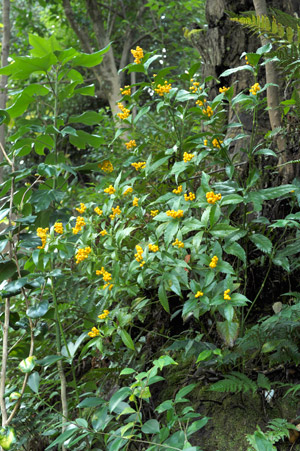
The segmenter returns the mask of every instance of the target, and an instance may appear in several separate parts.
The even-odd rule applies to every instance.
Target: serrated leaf
[[[255,244],[258,249],[267,254],[270,255],[272,250],[273,245],[269,238],[261,234],[250,235],[250,240]]]

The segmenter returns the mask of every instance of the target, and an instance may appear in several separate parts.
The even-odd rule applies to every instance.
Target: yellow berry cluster
[[[194,193],[190,192],[189,192],[188,196],[187,194],[184,194],[184,197],[185,201],[190,201],[188,200],[192,201],[195,200],[195,196],[196,197]]]
[[[183,210],[179,210],[177,211],[173,210],[169,210],[166,212],[167,216],[170,216],[175,219],[183,217]]]
[[[139,199],[140,198],[134,197],[133,202],[132,204],[134,204],[132,205],[138,207],[138,203]]]
[[[157,214],[158,216],[159,210],[151,210],[150,213],[152,217],[155,217]]]
[[[99,216],[102,215],[103,211],[103,209],[102,211],[99,207],[95,207],[94,209],[95,213],[99,215]]]
[[[222,89],[220,86],[219,91],[221,93],[225,93],[231,88],[223,86]]]
[[[104,192],[111,195],[115,193],[116,191],[115,189],[111,184],[108,188],[104,189]]]
[[[202,102],[199,98],[196,102],[195,102],[197,106],[203,106],[205,102],[206,104],[207,101],[205,97]]]
[[[207,192],[206,195],[207,202],[211,204],[215,204],[219,199],[220,201],[222,197],[220,193],[216,194],[212,191],[211,192]]]
[[[211,107],[208,104],[207,108],[202,110],[203,114],[209,117],[211,117],[213,115],[213,111]]]
[[[82,261],[86,259],[91,252],[91,248],[89,246],[87,247],[78,249],[78,250],[75,256],[76,261],[76,265],[77,264]]]
[[[121,210],[119,206],[115,207],[117,208],[112,207],[112,212],[114,212],[110,215],[109,216],[111,220],[114,220],[116,215],[120,215],[121,214]]]
[[[206,139],[205,138],[203,142],[206,147],[208,144],[208,140]]]
[[[105,172],[108,173],[112,172],[114,168],[113,167],[112,163],[108,160],[104,160],[102,163],[98,164],[98,167]]]
[[[179,185],[177,189],[173,189],[173,191],[171,191],[175,194],[181,194],[182,190],[182,185]]]
[[[195,154],[191,154],[186,152],[184,152],[183,157],[183,161],[186,163],[190,161],[194,158]]]
[[[103,313],[99,315],[98,316],[99,319],[106,319],[106,318],[109,314],[110,312],[107,310],[103,310]]]
[[[38,249],[44,249],[45,245],[46,245],[47,233],[49,230],[49,228],[43,228],[39,227],[38,229],[37,227],[37,236],[41,239],[42,243],[42,245],[41,246],[37,246]]]
[[[132,187],[129,187],[123,192],[123,196],[127,196],[125,195],[129,194],[133,192],[133,188]]]
[[[155,253],[159,250],[159,247],[156,245],[152,244],[148,244],[148,246],[149,250]]]
[[[146,162],[139,162],[135,163],[131,163],[131,167],[132,165],[136,170],[137,172],[140,169],[145,169],[146,165]]]
[[[197,291],[196,295],[195,293],[195,298],[197,298],[203,296],[204,293],[201,291]]]
[[[247,65],[251,64],[248,62],[248,58],[246,54],[245,58],[246,62],[246,66]]]
[[[168,83],[166,80],[163,85],[159,84],[158,85],[154,90],[159,96],[163,96],[165,93],[169,93],[172,87],[171,83]]]
[[[133,148],[136,147],[136,141],[134,140],[130,140],[130,141],[125,143],[125,145],[128,151],[129,150]]]
[[[106,282],[108,282],[103,286],[103,290],[104,289],[109,285],[112,278],[111,273],[110,273],[103,268],[105,267],[102,267],[101,270],[96,270],[96,275],[102,275],[103,281]]]
[[[76,235],[77,234],[81,231],[83,226],[86,225],[84,218],[80,216],[79,215],[76,219],[76,223],[74,228],[72,228],[72,233]]]
[[[172,243],[172,246],[177,246],[179,248],[184,248],[184,243],[176,238],[175,242]]]
[[[106,229],[103,229],[100,233],[101,236],[103,236],[107,235],[108,231],[107,233]]]
[[[217,264],[218,260],[218,257],[217,256],[213,256],[209,265],[210,268],[215,268]]]
[[[137,251],[134,256],[135,256],[136,261],[139,262],[141,267],[145,264],[145,261],[143,259],[143,250],[141,246],[137,245],[136,246],[136,251]]]
[[[128,118],[130,114],[130,110],[124,107],[124,105],[120,102],[116,105],[118,105],[118,107],[121,111],[121,113],[117,113],[117,115],[120,119],[124,120]]]
[[[192,93],[196,93],[198,89],[201,91],[202,89],[201,87],[199,88],[200,84],[199,82],[194,81],[193,77],[191,80],[190,78],[190,83],[191,81],[192,85],[189,89]]]
[[[231,300],[231,299],[230,295],[229,297],[230,289],[228,289],[224,291],[224,300]]]
[[[129,85],[125,85],[127,86],[124,86],[124,88],[120,88],[121,94],[124,95],[130,95],[131,93],[131,89]]]
[[[83,214],[85,211],[87,207],[86,206],[84,203],[80,203],[80,207],[77,207],[76,210],[81,214]]]
[[[131,49],[131,52],[134,58],[135,58],[134,61],[135,64],[140,64],[141,61],[144,56],[143,49],[141,47],[137,46],[135,50],[133,49]]]
[[[255,96],[257,93],[257,92],[261,90],[261,89],[258,83],[255,83],[249,90],[249,92]]]
[[[63,230],[64,231],[62,222],[56,222],[54,225],[54,229],[56,233],[61,234],[63,234]]]
[[[221,148],[221,144],[224,142],[221,140],[219,140],[215,138],[216,139],[213,139],[212,143],[213,147],[220,148]]]
[[[100,333],[99,329],[98,329],[95,327],[93,327],[89,333],[88,331],[88,335],[92,338],[93,338],[100,335]]]

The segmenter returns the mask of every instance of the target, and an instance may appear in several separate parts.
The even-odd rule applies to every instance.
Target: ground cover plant
[[[16,83],[24,82],[24,87],[11,96],[10,105],[0,113],[2,122],[14,127],[7,151],[3,149],[8,175],[1,187],[3,231],[0,242],[2,257],[0,264],[3,339],[0,399],[3,425],[0,442],[3,449],[34,449],[110,450],[202,450],[198,433],[210,420],[195,409],[190,397],[198,383],[183,383],[170,398],[160,398],[156,391],[168,383],[168,371],[177,371],[187,357],[198,372],[214,368],[223,375],[209,390],[223,392],[253,392],[272,389],[274,383],[262,372],[273,364],[299,364],[298,340],[299,296],[295,282],[299,264],[299,181],[271,186],[278,178],[277,155],[270,138],[266,141],[259,136],[258,119],[266,107],[265,92],[268,87],[257,82],[258,70],[269,56],[272,45],[261,46],[255,53],[241,55],[241,67],[225,71],[220,80],[239,70],[252,72],[253,80],[247,91],[235,93],[234,87],[220,84],[219,95],[210,98],[209,79],[201,80],[198,62],[179,75],[172,75],[172,67],[159,68],[160,51],[148,52],[138,46],[131,51],[135,61],[123,69],[126,74],[137,73],[135,87],[126,85],[121,89],[113,136],[110,142],[104,138],[113,132],[101,130],[103,114],[89,110],[67,116],[63,107],[71,97],[94,94],[93,86],[84,83],[82,68],[99,65],[109,47],[89,55],[70,48],[64,50],[54,37],[47,39],[32,34],[29,38],[32,51],[0,70]],[[258,428],[248,440],[253,449],[269,449],[294,427],[274,418],[269,427],[278,434],[264,433]],[[257,320],[254,313],[272,276],[280,270],[277,298],[269,301],[269,309]],[[245,132],[238,115],[245,110],[253,119],[252,135]],[[237,121],[227,126],[226,117],[229,106],[236,112]],[[240,152],[235,154],[230,149],[239,139],[245,142]],[[70,150],[79,154],[80,164],[74,165]],[[34,157],[31,167],[22,168],[28,156]],[[250,369],[259,366],[261,370],[254,379]],[[275,212],[268,216],[268,207]]]

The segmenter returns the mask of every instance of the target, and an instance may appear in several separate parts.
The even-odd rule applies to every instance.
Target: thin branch
[[[125,19],[125,15],[123,14],[119,11],[115,9],[110,6],[108,6],[108,5],[101,2],[97,2],[98,5],[108,10],[116,15],[117,15],[123,19]]]
[[[0,143],[0,147],[1,151],[3,154],[9,165],[12,167],[13,163],[12,162],[9,158],[8,155],[7,155],[2,143],[1,141]]]

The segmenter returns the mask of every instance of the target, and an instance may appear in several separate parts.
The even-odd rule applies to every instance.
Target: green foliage
[[[167,383],[166,366],[178,371],[177,355],[191,349],[200,371],[210,367],[221,368],[226,377],[210,386],[211,391],[255,393],[259,390],[270,390],[272,384],[264,374],[259,374],[256,382],[243,372],[231,371],[233,362],[247,369],[257,358],[270,362],[298,362],[299,353],[296,345],[299,297],[293,294],[295,301],[254,325],[248,319],[274,267],[279,266],[291,278],[298,268],[299,182],[268,188],[260,170],[268,159],[277,157],[273,150],[256,144],[243,149],[244,162],[230,152],[230,146],[245,134],[227,138],[225,120],[228,104],[241,106],[254,115],[265,105],[262,95],[266,87],[234,95],[231,87],[210,101],[208,86],[195,75],[198,64],[176,78],[166,79],[170,68],[160,69],[157,51],[142,54],[139,64],[131,63],[123,71],[138,72],[140,78],[134,92],[121,95],[116,130],[105,120],[103,111],[81,111],[66,116],[64,107],[72,97],[93,93],[92,87],[84,85],[81,68],[100,64],[109,47],[88,56],[71,48],[64,50],[54,38],[45,39],[31,34],[30,42],[33,47],[28,57],[16,57],[10,65],[0,70],[14,80],[28,80],[23,89],[11,95],[10,103],[2,116],[12,129],[7,161],[10,173],[0,189],[4,200],[0,213],[4,226],[2,252],[9,250],[0,265],[1,295],[9,313],[9,334],[14,340],[9,352],[9,383],[6,393],[20,391],[20,397],[7,403],[10,413],[17,401],[22,406],[14,420],[19,429],[19,442],[38,428],[48,439],[46,450],[58,446],[79,451],[88,447],[111,450],[127,450],[132,443],[153,449],[201,450],[192,444],[193,434],[205,426],[209,419],[197,413],[187,397],[196,385],[183,383],[173,395],[161,400],[156,393]],[[283,200],[287,203],[287,213],[271,220],[262,215],[267,207]],[[269,49],[263,48],[248,57],[254,62],[253,77]],[[265,270],[257,288],[248,287],[249,273],[261,271]],[[250,444],[268,440],[259,429]],[[24,158],[30,154],[34,159],[33,167],[24,169]],[[113,133],[110,143],[123,151],[112,153],[106,139]],[[80,155],[80,163],[70,156],[69,149]],[[254,126],[250,143],[255,143],[257,130]],[[180,326],[171,336],[174,318]],[[109,127],[102,135],[100,121]],[[191,320],[193,325],[187,332],[184,324]],[[159,3],[149,2],[154,10]],[[32,411],[37,413],[32,424]]]
[[[257,425],[257,430],[252,434],[246,436],[247,440],[251,446],[247,449],[250,451],[254,450],[257,451],[270,451],[278,449],[273,445],[279,441],[289,437],[289,430],[296,429],[294,425],[290,424],[285,420],[280,418],[277,418],[270,421],[268,425],[269,431],[263,432]]]

